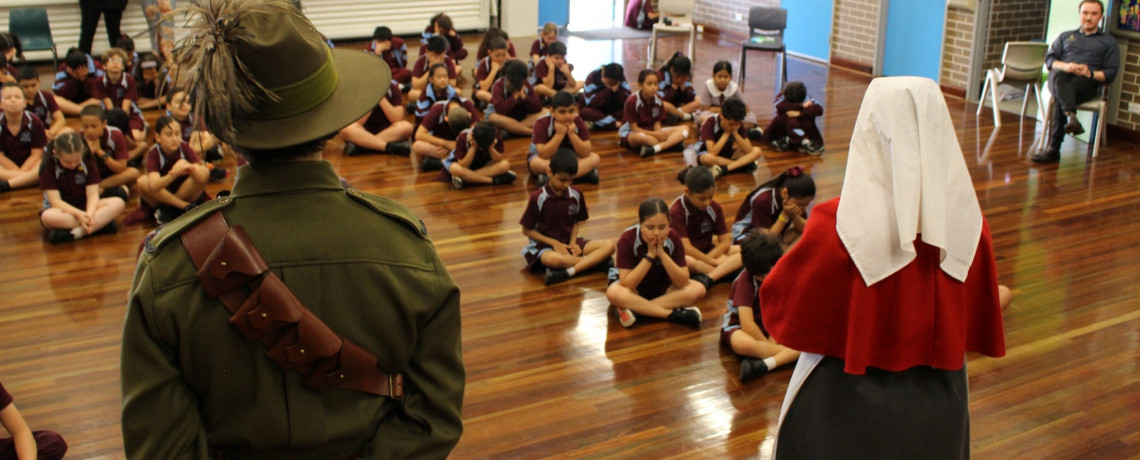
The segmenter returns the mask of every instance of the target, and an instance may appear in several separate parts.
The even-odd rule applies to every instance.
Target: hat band
[[[307,112],[325,102],[333,93],[337,86],[339,78],[328,47],[325,46],[326,57],[323,65],[307,78],[291,84],[267,90],[276,96],[276,100],[269,99],[263,100],[256,114],[248,117],[253,120],[273,120],[287,118]]]

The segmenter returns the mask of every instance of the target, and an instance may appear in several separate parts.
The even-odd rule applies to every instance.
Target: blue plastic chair
[[[19,8],[10,10],[9,23],[9,32],[19,37],[24,51],[30,51],[51,50],[53,57],[54,68],[58,68],[58,57],[56,45],[53,40],[46,8]]]

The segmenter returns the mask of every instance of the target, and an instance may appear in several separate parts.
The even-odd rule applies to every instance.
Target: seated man
[[[1096,97],[1098,85],[1111,83],[1119,68],[1119,51],[1115,39],[1099,28],[1105,6],[1098,0],[1083,0],[1080,4],[1081,27],[1077,30],[1062,32],[1052,44],[1046,56],[1046,65],[1050,70],[1048,83],[1055,105],[1048,147],[1030,157],[1032,161],[1038,163],[1057,163],[1060,158],[1060,149],[1065,133],[1079,134],[1085,131],[1076,118],[1076,106]]]

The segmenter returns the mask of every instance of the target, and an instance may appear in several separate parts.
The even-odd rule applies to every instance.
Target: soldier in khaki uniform
[[[439,259],[421,221],[400,203],[343,187],[330,163],[320,160],[325,140],[375,107],[389,85],[390,71],[380,58],[362,52],[328,48],[312,25],[283,0],[200,0],[191,13],[193,29],[182,49],[183,67],[191,72],[200,117],[226,142],[237,147],[251,163],[239,169],[232,195],[202,204],[147,239],[131,290],[122,343],[123,433],[128,459],[210,458],[319,459],[358,458],[445,458],[462,432],[461,409],[465,375],[461,357],[459,291]],[[250,340],[236,324],[253,323],[256,315],[231,314],[229,294],[266,302],[266,281],[241,287],[217,298],[204,287],[191,244],[181,240],[219,212],[232,231],[241,226],[267,266],[266,279],[272,274],[331,332],[374,356],[387,381],[379,380],[380,395],[350,389],[359,375],[339,370],[305,373],[281,368],[261,340]],[[295,327],[299,338],[284,349],[288,359],[305,357],[305,317]],[[241,62],[248,71],[242,74],[233,63]]]

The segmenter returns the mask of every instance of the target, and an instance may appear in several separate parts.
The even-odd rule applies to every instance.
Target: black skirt
[[[968,384],[965,366],[961,370],[949,371],[922,366],[895,373],[868,367],[864,376],[844,373],[844,361],[833,357],[824,357],[808,376],[792,402],[779,429],[775,455],[778,460],[831,459],[963,459],[969,457]]]

